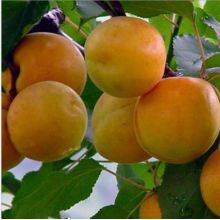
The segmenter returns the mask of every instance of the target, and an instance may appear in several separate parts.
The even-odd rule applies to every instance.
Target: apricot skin
[[[52,81],[44,81],[32,85],[24,89],[16,96],[11,105],[8,114],[8,126],[11,139],[17,150],[23,155],[34,160],[47,161],[53,161],[58,160],[70,155],[75,150],[79,148],[82,140],[83,140],[87,126],[87,113],[83,102],[76,92],[69,87],[61,83]]]
[[[93,140],[97,151],[104,157],[112,161],[119,163],[133,163],[142,161],[148,159],[149,155],[143,150],[137,142],[134,131],[133,121],[133,117],[134,109],[137,98],[116,98],[104,93],[97,102],[93,112],[92,118],[92,122]]]
[[[148,93],[141,97],[136,107],[135,114],[135,129],[137,137],[143,148],[152,156],[169,163],[181,164],[189,162],[197,158],[207,151],[214,142],[219,132],[220,126],[220,103],[215,91],[209,83],[201,79],[189,77],[173,77],[171,78],[163,79],[157,86]]]
[[[220,148],[218,148],[212,153],[205,163],[202,170],[200,180],[200,185],[202,196],[206,204],[213,213],[220,217],[220,205],[219,207],[220,201],[220,190],[219,186],[220,182]]]
[[[107,93],[113,96],[120,97],[136,97],[145,93],[152,89],[162,78],[165,66],[166,54],[164,43],[160,33],[152,26],[148,23],[140,19],[131,17],[114,17],[98,25],[91,33],[87,39],[85,46],[85,55],[88,72],[91,78],[98,88]]]
[[[7,109],[9,108],[11,101],[11,99],[9,95],[2,93],[2,170],[3,172],[8,170],[12,168],[18,164],[23,160],[23,158],[17,151],[13,145],[10,139],[9,132],[8,134],[7,119]]]
[[[161,209],[160,208],[157,194],[155,193],[153,193],[153,194],[146,198],[144,202],[141,204],[139,212],[139,218],[142,219],[162,219]]]
[[[26,35],[17,46],[14,51],[13,56],[14,61],[15,65],[19,68],[19,75],[16,82],[16,88],[18,92],[30,85],[37,82],[50,80],[55,81],[61,82],[67,85],[73,89],[79,94],[81,94],[84,88],[86,81],[86,71],[85,62],[83,57],[78,49],[74,46],[70,40],[62,36],[56,34],[50,33],[46,33],[43,32],[39,33],[34,33]]]

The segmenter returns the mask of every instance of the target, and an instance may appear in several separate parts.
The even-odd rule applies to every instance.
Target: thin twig
[[[102,163],[116,163],[114,161],[104,160],[96,160],[97,162]]]
[[[3,202],[0,204],[6,207],[11,208],[12,206]]]
[[[167,62],[169,65],[171,61],[173,56],[173,43],[172,45],[174,37],[178,34],[180,24],[181,24],[183,18],[181,17],[183,16],[178,16],[178,18],[176,24],[176,25],[171,36],[169,48],[167,58]]]
[[[88,34],[80,28],[79,27],[78,25],[71,21],[69,17],[66,16],[65,18],[65,22],[67,23],[76,30],[80,32],[84,38],[87,38],[88,36]]]
[[[137,204],[138,205],[134,207],[130,212],[127,217],[128,220],[134,212],[141,206],[146,199],[147,198],[154,193],[152,192],[154,191],[150,191],[150,192],[146,194],[142,200]]]
[[[146,188],[146,187],[143,186],[137,183],[136,182],[129,179],[114,172],[110,170],[105,167],[102,169],[104,170],[120,179],[127,183],[136,187],[146,192],[150,192],[151,190]]]
[[[173,25],[173,26],[178,28],[178,27],[177,23],[173,22],[172,19],[170,19],[167,15],[163,15],[164,18]]]
[[[206,58],[203,46],[202,41],[200,37],[198,29],[196,25],[195,18],[194,18],[192,22],[193,28],[197,41],[198,46],[200,53],[202,61],[202,63],[200,71],[200,78],[204,79],[207,76],[205,62]]]
[[[92,146],[86,150],[80,157],[75,160],[70,164],[68,165],[71,165],[67,168],[69,172],[72,168],[73,168],[76,163],[77,163],[86,156],[86,155],[92,148]]]

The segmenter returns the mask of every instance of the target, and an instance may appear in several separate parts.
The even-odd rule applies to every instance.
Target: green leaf
[[[81,16],[82,19],[86,20],[100,16],[105,12],[100,6],[93,1],[91,0],[86,1],[76,0],[76,7]]]
[[[126,211],[115,205],[110,205],[105,207],[104,207],[98,211],[99,212],[95,214],[95,215],[90,218],[92,219],[124,219],[127,213],[126,212]]]
[[[220,91],[220,73],[216,74],[214,74],[211,76],[209,76],[211,77],[207,80],[212,84]]]
[[[114,219],[119,218],[123,219],[132,218],[138,218],[138,206],[143,199],[146,193],[142,190],[134,186],[124,184],[121,188],[116,198],[115,203],[114,205],[107,206],[100,209],[98,213],[91,218],[102,219],[106,218],[110,219]]]
[[[203,9],[199,8],[195,8],[195,19],[196,25],[198,29],[200,37],[201,36],[202,36],[206,37],[210,39],[216,40],[216,35],[213,29],[206,25],[204,22],[205,17],[209,16],[208,15]],[[194,34],[194,31],[193,26],[191,21],[185,18],[184,17],[180,26],[179,25],[179,29],[178,33],[179,35],[184,34]]]
[[[220,67],[220,52],[218,53],[216,53],[212,56],[207,59],[206,60],[206,68]]]
[[[216,20],[220,20],[220,12],[219,14],[220,10],[220,4],[218,4],[218,1],[208,0],[206,0],[206,2],[204,6],[204,10],[210,15],[216,17],[214,18],[219,18]]]
[[[22,1],[17,1],[13,0],[15,1],[3,1],[2,4],[2,61],[3,69],[7,68],[6,67],[6,59],[7,55],[11,52],[17,43],[31,28],[33,24],[37,22],[44,13],[46,13],[49,8],[49,4],[48,1],[30,1],[26,0]]]
[[[84,139],[81,145],[81,148],[86,148],[88,151],[85,157],[86,158],[90,158],[96,154],[97,152],[95,148],[88,138],[84,138]]]
[[[214,17],[208,16],[210,17],[207,17],[204,19],[204,23],[208,25],[209,27],[213,28],[213,29],[216,33],[218,39],[220,40],[220,22],[218,22]]]
[[[201,68],[202,63],[201,56],[198,46],[196,38],[192,35],[178,35],[174,40],[173,44],[174,50],[174,54],[176,61],[178,68],[177,66],[178,71],[184,74],[185,75],[194,76],[198,75],[199,72]],[[206,39],[205,38],[201,38],[205,54],[205,55],[208,59],[210,57],[214,54],[220,52],[220,50],[217,46]]]
[[[146,188],[151,189],[156,188],[155,181],[157,181],[157,184],[162,182],[162,178],[164,173],[165,167],[165,163],[156,161],[153,162],[149,162],[146,164],[141,163],[133,164],[132,167],[135,172],[138,176],[140,178],[144,181],[145,185]]]
[[[45,173],[48,172],[48,173],[53,171],[57,171],[60,170],[69,164],[73,162],[69,157],[67,157],[63,159],[58,161],[43,163],[40,169],[40,171]]]
[[[33,172],[26,175],[22,182],[21,188],[17,193],[13,202],[12,214],[13,218],[44,218],[53,217],[58,218],[60,210],[65,210],[90,196],[92,189],[96,182],[100,174],[102,167],[95,161],[91,159],[86,159],[80,161],[78,165],[72,170],[68,172],[62,171],[53,171],[49,173],[41,170],[37,172]]]
[[[171,23],[163,16],[156,16],[151,18],[150,17],[149,21],[153,26],[157,28],[157,29],[161,34],[165,42],[166,47],[167,51],[168,51],[170,43],[171,35],[171,34],[173,27]]]
[[[117,172],[118,174],[137,182],[138,183],[144,185],[148,189],[152,189],[156,187],[155,182],[155,180],[159,182],[162,182],[162,178],[165,168],[165,163],[153,162],[150,162],[146,163],[126,164],[119,164],[117,168]],[[125,183],[123,181],[118,178],[118,180],[117,178],[119,190]],[[154,177],[154,170],[156,173],[156,177]],[[159,166],[158,168],[156,167]]]
[[[78,26],[82,25],[81,24],[81,22],[80,15],[76,9],[76,5],[75,5],[74,1],[70,1],[61,0],[57,1],[57,4],[62,11],[64,12],[65,16],[68,16],[71,21]],[[79,29],[75,29],[67,23],[65,21],[61,26],[61,28],[66,34],[79,43],[79,44],[84,45],[86,38],[80,33]],[[91,32],[91,31],[95,25],[95,20],[90,20],[80,27],[81,30],[87,34]]]
[[[203,218],[207,209],[206,205],[205,205],[201,196],[199,183],[200,181],[200,169],[195,162],[183,165],[170,165],[172,164],[167,165],[162,185],[160,186],[158,191],[160,207],[161,207],[162,213],[163,218],[192,218],[190,219],[197,218]]]
[[[17,179],[15,177],[11,172],[7,172],[3,174],[2,177],[2,184],[7,190],[13,194],[15,194],[18,190],[20,188],[21,182]]]
[[[131,14],[143,17],[151,17],[163,14],[167,14],[174,13],[184,16],[191,20],[193,19],[193,5],[190,1],[184,0],[186,1],[155,1],[121,1],[121,3],[125,11],[126,12],[131,13]],[[89,0],[90,1],[82,1],[78,0],[76,4],[76,6],[80,14],[83,19],[88,19],[92,18],[97,17],[104,14],[104,10],[100,7],[93,1]]]
[[[134,171],[132,165],[128,164],[118,164],[117,169],[117,174],[118,174],[134,181],[142,185],[144,185],[144,183],[138,176]],[[119,178],[117,178],[118,187],[119,189],[126,184],[124,181]]]
[[[5,219],[9,219],[13,218],[11,214],[12,209],[6,209],[8,210],[4,210],[2,213],[2,218]]]
[[[131,217],[135,218],[138,218],[137,211],[136,213],[132,213],[134,209],[138,206],[143,199],[146,194],[146,192],[140,189],[135,186],[130,185],[126,184],[120,189],[116,198],[115,203],[116,206],[121,208],[121,209],[125,210],[126,214],[127,215],[123,217],[126,218],[133,216]]]
[[[186,17],[191,20],[193,19],[193,5],[190,1],[184,0],[186,1],[121,1],[121,3],[125,11],[138,16],[145,17],[149,17],[156,16],[162,14],[166,14],[175,13],[180,15]]]
[[[87,108],[91,111],[92,111],[97,101],[101,95],[102,93],[102,91],[97,88],[88,76],[85,88],[81,96]]]

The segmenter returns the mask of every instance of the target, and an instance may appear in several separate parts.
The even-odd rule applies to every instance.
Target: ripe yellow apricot
[[[153,193],[153,194],[146,198],[142,204],[141,204],[139,212],[139,218],[142,219],[162,219],[161,209],[160,208],[158,199],[158,195],[155,193]]]
[[[202,196],[206,204],[213,213],[220,217],[220,190],[219,186],[220,182],[220,148],[218,148],[212,153],[205,163],[202,170],[200,180],[200,185]]]
[[[137,97],[151,90],[162,78],[165,66],[166,54],[164,42],[159,32],[151,25],[142,19],[131,17],[114,17],[100,24],[94,29],[86,40],[85,49],[85,56],[88,73],[95,84],[99,88],[103,91],[113,96],[120,97]]]
[[[137,137],[142,146],[150,155],[167,162],[171,163],[180,164],[189,162],[197,158],[207,151],[214,142],[219,132],[220,126],[220,103],[217,95],[211,84],[204,80],[198,78],[186,77],[173,77],[171,78],[163,79],[160,83],[149,92],[140,98],[135,111],[135,129]]]
[[[86,81],[86,68],[84,59],[79,50],[74,46],[70,40],[62,36],[56,34],[50,33],[45,33],[42,32],[38,33],[27,34],[17,46],[14,51],[13,56],[15,65],[19,68],[20,72],[16,82],[16,88],[18,92],[30,85],[37,82],[44,81],[57,81],[63,83],[67,85],[73,89],[79,94],[83,91]]]
[[[116,98],[104,93],[100,98],[96,104],[93,112],[92,119],[93,142],[96,149],[102,156],[112,161],[119,163],[130,163],[139,162],[148,159],[149,155],[141,148],[137,142],[134,131],[133,121],[133,117],[134,109],[137,99],[138,98]]]
[[[2,93],[2,109],[8,110],[6,109],[8,109],[10,105],[12,100],[11,99],[10,95],[6,94],[7,93]]]
[[[2,93],[2,170],[5,171],[6,171],[12,168],[22,161],[23,157],[19,154],[13,145],[10,139],[10,137],[8,133],[7,120],[7,109],[8,109],[11,102],[10,96],[6,95],[7,94]]]
[[[69,87],[61,83],[53,81],[45,81],[43,82],[35,83],[21,91],[14,99],[9,109],[8,116],[8,128],[11,139],[17,150],[23,155],[29,158],[42,161],[51,161],[58,160],[67,156],[80,147],[81,141],[83,140],[87,126],[87,113],[84,104],[78,94]]]
[[[12,87],[12,76],[11,72],[9,68],[6,68],[5,71],[2,72],[2,86],[6,93],[8,94],[10,91]]]

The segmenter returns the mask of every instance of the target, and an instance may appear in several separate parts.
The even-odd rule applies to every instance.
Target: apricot
[[[34,33],[26,35],[17,46],[14,51],[13,55],[14,63],[19,69],[19,75],[16,82],[16,88],[18,92],[30,85],[42,81],[57,81],[63,83],[67,85],[73,89],[79,94],[81,94],[84,88],[86,81],[86,68],[84,59],[79,50],[74,46],[70,40],[62,36],[56,34],[40,32],[41,33]]]
[[[200,179],[200,183],[201,193],[204,200],[206,204],[213,213],[220,217],[220,208],[219,203],[220,205],[220,190],[219,186],[220,180],[220,148],[218,148],[211,154],[205,163],[202,170]]]
[[[150,155],[168,163],[181,164],[189,162],[197,158],[207,151],[214,142],[219,132],[220,126],[220,105],[218,97],[212,85],[206,81],[198,78],[186,77],[173,77],[171,78],[164,79],[148,93],[139,98],[135,112],[135,129],[137,138],[142,146]]]
[[[7,109],[8,109],[11,102],[11,100],[9,96],[3,93],[2,94],[2,170],[3,172],[8,170],[12,168],[21,162],[23,158],[17,151],[13,145],[10,139],[10,137],[8,133],[7,120]]]
[[[113,96],[120,97],[137,97],[151,90],[162,78],[165,66],[166,52],[164,42],[159,32],[151,25],[142,19],[131,17],[114,17],[98,25],[90,34],[85,43],[85,55],[88,74],[99,89]]]
[[[69,87],[61,83],[53,81],[45,81],[43,82],[35,83],[21,91],[14,99],[9,109],[8,116],[8,128],[11,139],[17,150],[23,155],[34,160],[47,161],[53,161],[58,160],[70,155],[74,151],[79,148],[82,140],[83,140],[87,126],[87,113],[84,104],[78,94]]]
[[[139,218],[142,219],[162,219],[161,209],[160,208],[158,199],[158,195],[155,193],[153,193],[153,194],[146,198],[142,204],[141,204],[139,212]]]
[[[92,117],[92,123],[93,139],[94,145],[97,151],[104,157],[112,161],[119,163],[133,163],[142,161],[148,159],[149,155],[140,147],[136,139],[134,131],[133,121],[133,117],[134,109],[137,98],[117,98],[104,93],[97,102],[94,109]]]
[[[5,71],[2,72],[2,86],[5,91],[6,94],[7,92],[7,95],[10,91],[12,87],[12,76],[11,72],[9,68],[6,68]]]

